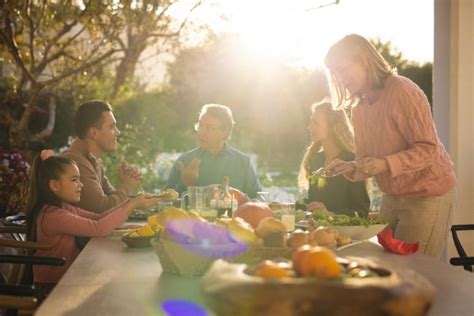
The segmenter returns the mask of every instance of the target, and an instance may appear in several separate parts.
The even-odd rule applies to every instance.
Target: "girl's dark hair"
[[[43,161],[39,153],[35,158],[32,166],[30,170],[29,193],[28,194],[26,210],[27,234],[27,240],[36,241],[36,221],[44,205],[49,205],[58,207],[62,207],[62,202],[50,188],[49,183],[50,180],[58,180],[65,171],[65,166],[76,164],[72,159],[54,155],[44,160]]]

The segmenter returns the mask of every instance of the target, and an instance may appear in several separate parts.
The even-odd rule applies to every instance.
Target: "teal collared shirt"
[[[225,144],[224,149],[220,154],[214,155],[200,148],[196,148],[181,155],[172,167],[166,188],[172,188],[181,194],[187,189],[182,183],[179,169],[177,165],[178,161],[182,161],[187,167],[193,159],[197,158],[201,160],[199,171],[199,175],[194,185],[197,186],[204,186],[212,184],[219,184],[223,182],[223,177],[227,175],[230,179],[230,186],[239,190],[245,193],[251,198],[255,198],[258,191],[263,191],[257,176],[255,168],[252,164],[248,155],[226,144]]]

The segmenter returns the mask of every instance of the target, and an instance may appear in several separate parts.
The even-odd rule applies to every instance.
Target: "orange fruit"
[[[341,269],[339,264],[333,251],[327,248],[323,247],[316,246],[311,249],[304,257],[301,264],[302,275],[306,277],[315,277],[321,279],[330,279],[338,277],[341,273]]]
[[[302,264],[303,260],[307,254],[308,254],[312,247],[313,246],[307,245],[303,245],[299,247],[293,252],[292,257],[293,269],[300,275],[302,275]]]
[[[255,271],[255,275],[266,279],[276,279],[288,277],[291,277],[291,272],[281,267],[277,264],[274,262],[270,260],[265,260],[265,261],[261,263],[257,266]]]

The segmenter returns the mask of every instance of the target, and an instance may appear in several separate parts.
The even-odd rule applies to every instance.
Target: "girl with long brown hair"
[[[359,216],[367,217],[370,202],[364,181],[358,182],[351,182],[340,176],[324,178],[312,175],[313,172],[328,165],[333,160],[337,158],[346,161],[354,160],[354,139],[351,125],[345,112],[341,109],[334,109],[329,101],[323,101],[313,105],[311,119],[308,128],[311,134],[312,142],[308,147],[301,163],[298,181],[300,191],[308,191],[308,197],[305,201],[307,211],[316,209],[331,214],[342,214],[354,216],[356,211]]]

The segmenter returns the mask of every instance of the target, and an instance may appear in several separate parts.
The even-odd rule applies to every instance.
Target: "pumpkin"
[[[265,204],[261,202],[255,201],[250,201],[238,207],[238,209],[233,213],[233,217],[239,217],[243,219],[250,224],[255,228],[258,226],[261,220],[267,217],[273,217],[273,213],[271,209]]]
[[[237,200],[238,204],[239,207],[249,201],[247,197],[246,194],[239,190],[231,187],[229,190],[230,194]]]

